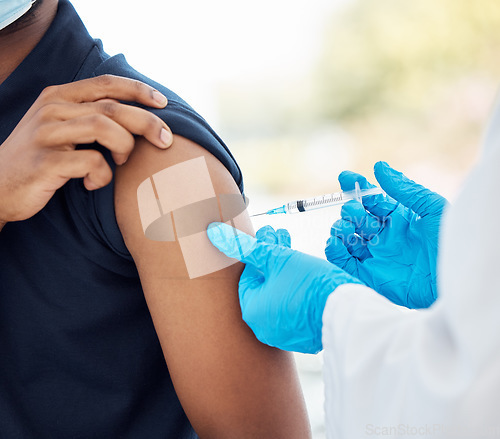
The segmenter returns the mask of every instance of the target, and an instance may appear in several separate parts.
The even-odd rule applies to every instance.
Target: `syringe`
[[[289,202],[280,207],[275,208],[263,213],[252,215],[251,216],[267,215],[284,214],[299,213],[322,208],[345,204],[347,201],[354,200],[361,202],[363,197],[372,195],[383,194],[384,192],[381,188],[377,187],[366,189],[360,189],[358,182],[355,182],[355,189],[350,191],[343,191],[324,195],[311,198]]]

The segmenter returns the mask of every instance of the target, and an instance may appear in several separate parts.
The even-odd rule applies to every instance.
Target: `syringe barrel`
[[[384,193],[382,189],[375,187],[373,188],[363,189],[358,192],[355,190],[327,194],[312,198],[290,202],[285,205],[286,213],[299,213],[337,205],[341,205],[351,200],[356,199],[360,196],[362,197]]]
[[[337,193],[332,193],[312,198],[290,202],[285,205],[286,207],[287,213],[297,213],[304,212],[312,210],[320,209],[326,207],[342,204],[346,201],[343,192]]]

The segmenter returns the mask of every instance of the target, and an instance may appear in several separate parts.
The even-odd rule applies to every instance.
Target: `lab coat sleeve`
[[[487,147],[480,162],[468,179],[456,203],[446,212],[441,236],[438,273],[439,297],[435,304],[427,310],[415,311],[396,306],[367,287],[349,284],[337,288],[329,298],[323,316],[324,373],[326,397],[325,409],[328,438],[398,437],[424,435],[431,437],[500,437],[500,422],[498,414],[500,403],[500,262],[497,255],[500,242],[500,136],[490,136],[489,142],[498,142]]]

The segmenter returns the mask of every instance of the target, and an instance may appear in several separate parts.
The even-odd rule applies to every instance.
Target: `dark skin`
[[[234,439],[308,439],[311,434],[300,386],[291,354],[260,343],[242,319],[238,298],[238,282],[243,266],[239,263],[214,273],[192,279],[188,275],[179,242],[155,242],[144,237],[137,205],[137,187],[146,179],[159,171],[204,156],[215,194],[240,194],[233,178],[224,165],[205,149],[185,138],[174,136],[166,143],[161,142],[162,129],[169,130],[164,122],[145,110],[121,104],[117,101],[134,101],[160,108],[165,105],[149,86],[123,78],[104,76],[46,89],[0,148],[0,230],[6,222],[26,220],[42,209],[55,192],[71,178],[83,178],[86,189],[94,190],[108,184],[114,176],[99,152],[92,150],[75,151],[75,145],[97,142],[111,150],[118,167],[115,174],[115,205],[116,217],[125,242],[137,266],[144,293],[176,392],[190,421],[201,438]],[[58,0],[43,0],[26,20],[0,32],[0,77],[2,82],[32,50],[48,28],[56,13]],[[200,219],[206,225],[221,218],[209,212],[200,212]],[[244,212],[239,220],[248,234],[252,232],[248,215]],[[183,192],[184,187],[162,187],[163,192]],[[161,150],[171,145],[168,152]]]
[[[118,103],[121,101],[135,101],[151,107],[163,108],[167,102],[165,97],[146,84],[124,78],[103,76],[64,85],[49,87],[44,90],[11,134],[0,147],[0,231],[9,221],[20,221],[31,217],[43,208],[58,188],[62,187],[70,178],[83,178],[87,190],[95,190],[108,184],[112,178],[112,172],[101,154],[93,150],[75,151],[76,145],[90,143],[97,141],[110,150],[116,163],[121,165],[127,160],[135,145],[134,135],[142,135],[159,148],[168,148],[173,140],[169,127],[159,118],[146,110]],[[58,4],[58,0],[38,0],[27,14],[0,32],[0,78],[2,83],[14,71],[41,39],[54,19]]]

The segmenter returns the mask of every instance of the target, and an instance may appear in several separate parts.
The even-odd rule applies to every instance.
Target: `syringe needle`
[[[298,213],[323,208],[330,207],[338,205],[342,205],[351,200],[357,200],[361,202],[363,197],[373,195],[384,194],[384,191],[380,188],[376,187],[365,189],[360,189],[359,184],[356,182],[354,190],[332,193],[319,196],[312,198],[293,201],[262,213],[251,215],[253,217],[265,215],[288,214]]]

